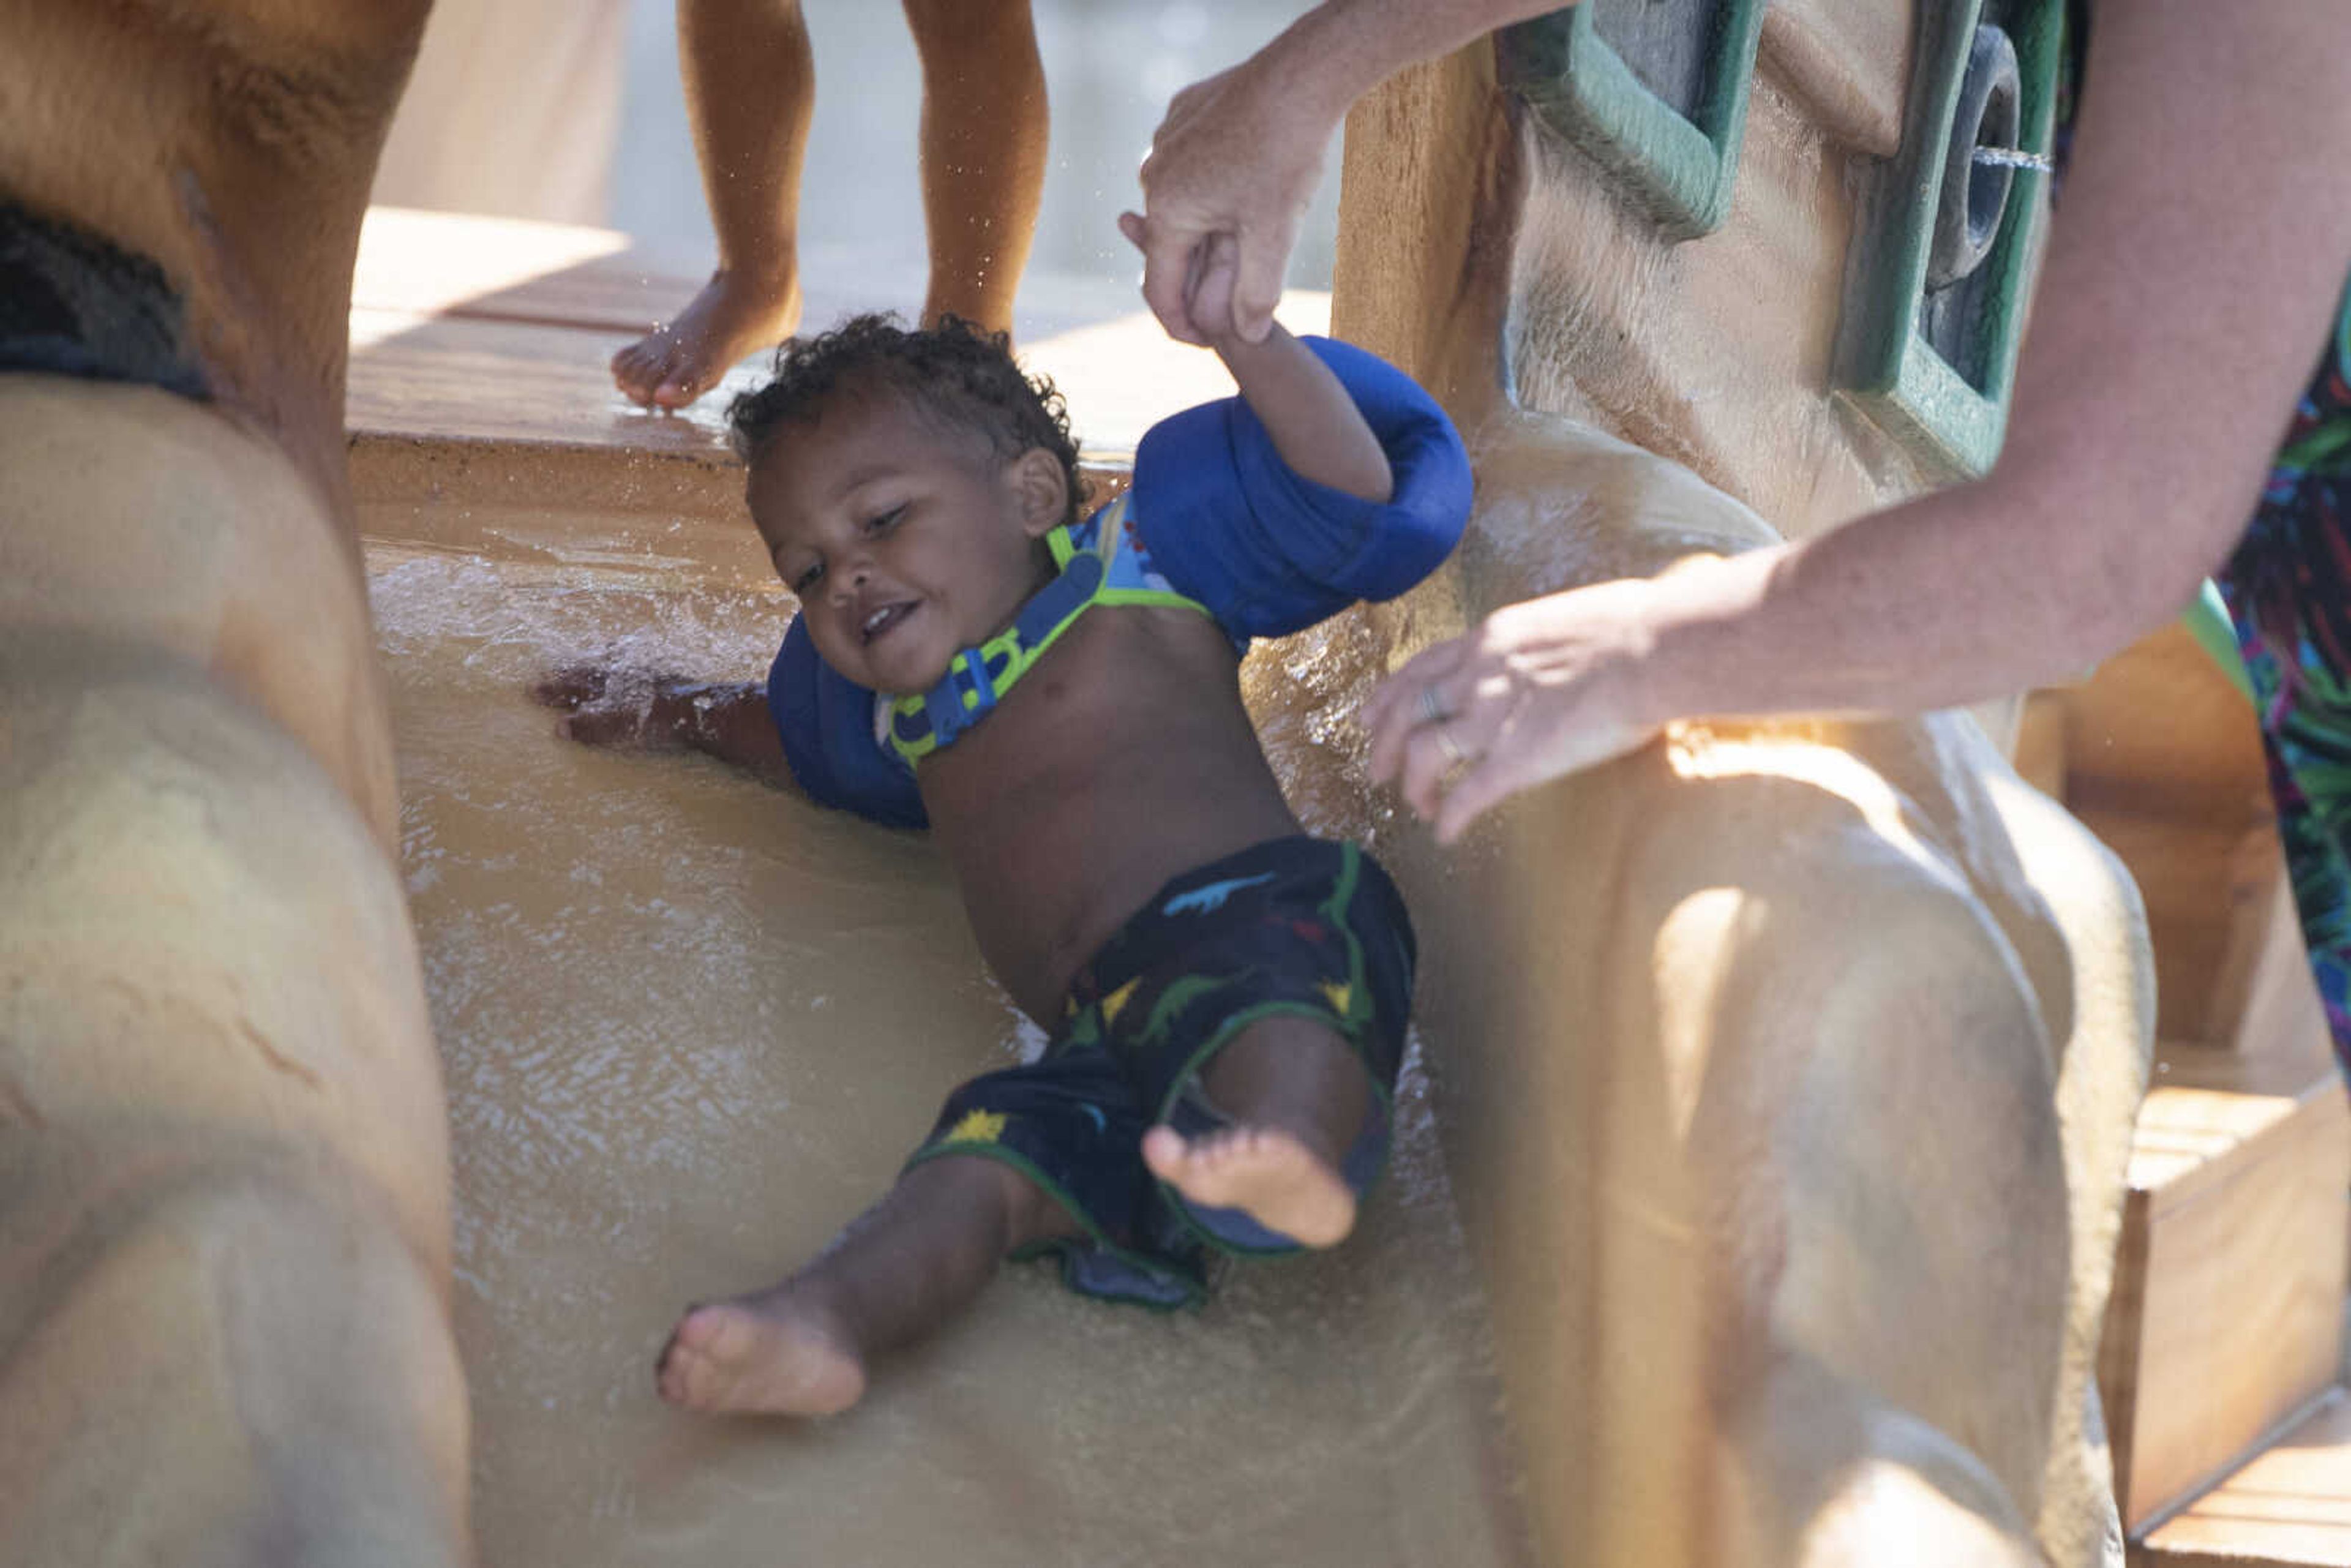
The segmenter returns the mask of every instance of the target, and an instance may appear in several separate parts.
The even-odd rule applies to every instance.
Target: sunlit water
[[[457,1322],[474,1390],[475,1514],[485,1561],[509,1568],[611,1563],[1034,1564],[1506,1563],[1520,1559],[1509,1466],[1495,1428],[1483,1308],[1444,1186],[1418,1071],[1405,1085],[1396,1171],[1339,1253],[1236,1271],[1205,1312],[1166,1316],[1069,1298],[1042,1268],[1013,1268],[937,1343],[883,1364],[863,1406],[824,1424],[716,1422],[672,1413],[653,1396],[652,1360],[683,1304],[770,1281],[883,1189],[955,1082],[1034,1049],[1037,1036],[985,977],[943,866],[920,837],[878,831],[686,756],[602,754],[563,741],[527,690],[543,672],[586,658],[722,677],[761,674],[789,609],[779,591],[673,564],[634,566],[611,545],[496,561],[379,540],[369,550],[371,593],[392,683],[403,791],[403,858],[448,1083],[456,1172]]]

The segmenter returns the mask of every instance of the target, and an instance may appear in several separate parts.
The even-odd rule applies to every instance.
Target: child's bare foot
[[[1238,1208],[1263,1226],[1313,1249],[1333,1246],[1351,1233],[1358,1199],[1339,1174],[1342,1152],[1354,1146],[1370,1104],[1369,1080],[1360,1059],[1336,1033],[1317,1020],[1277,1015],[1259,1020],[1238,1033],[1208,1061],[1200,1088],[1230,1124],[1190,1137],[1164,1124],[1146,1132],[1141,1150],[1148,1168],[1193,1202],[1214,1207]]]
[[[865,1371],[852,1338],[835,1315],[788,1283],[768,1291],[692,1309],[680,1320],[656,1366],[661,1396],[674,1404],[706,1412],[760,1413],[813,1416],[834,1415],[856,1404],[865,1389]]]
[[[1280,1127],[1244,1126],[1223,1129],[1188,1140],[1165,1124],[1146,1132],[1141,1150],[1148,1168],[1197,1205],[1241,1209],[1262,1225],[1312,1249],[1332,1247],[1350,1234],[1356,1216],[1357,1201],[1334,1167],[1292,1133]]]
[[[721,269],[676,318],[614,354],[610,365],[622,392],[641,404],[670,410],[684,407],[716,384],[734,363],[754,350],[777,345],[799,326],[802,297],[795,276],[766,279]]]

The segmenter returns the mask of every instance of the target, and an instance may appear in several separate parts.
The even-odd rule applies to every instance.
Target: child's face
[[[979,433],[949,429],[901,398],[883,394],[843,396],[825,408],[814,426],[789,426],[768,442],[751,466],[747,493],[753,517],[783,580],[799,595],[816,652],[835,670],[870,689],[895,695],[925,692],[942,677],[955,654],[1007,626],[1050,569],[1036,542],[1066,515],[1066,487],[1058,461],[1035,449],[1006,463]]]

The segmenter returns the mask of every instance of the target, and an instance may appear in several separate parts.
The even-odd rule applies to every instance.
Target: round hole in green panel
[[[2014,182],[2014,167],[2006,162],[1978,160],[1978,148],[2014,151],[2022,127],[2021,76],[2014,47],[2002,29],[1985,25],[1974,36],[1952,121],[1926,276],[1928,288],[1942,288],[1972,274],[1989,255],[1996,240]]]

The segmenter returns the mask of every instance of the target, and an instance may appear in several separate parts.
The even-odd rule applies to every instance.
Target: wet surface
[[[1009,1269],[967,1319],[933,1344],[881,1364],[865,1405],[827,1423],[720,1422],[673,1413],[653,1395],[653,1357],[685,1302],[763,1284],[804,1259],[883,1189],[956,1082],[1012,1060],[1038,1038],[984,975],[943,867],[921,838],[872,829],[691,757],[595,753],[561,739],[527,689],[547,669],[589,657],[723,678],[760,674],[790,607],[781,591],[714,569],[637,557],[592,518],[559,546],[492,559],[376,538],[368,550],[371,595],[392,683],[403,797],[403,858],[447,1079],[456,1173],[457,1329],[473,1384],[475,1521],[484,1561],[505,1565],[856,1562],[860,1563],[1507,1563],[1523,1561],[1489,1363],[1485,1311],[1444,1184],[1417,1064],[1407,1068],[1395,1171],[1339,1253],[1238,1272],[1204,1313],[1167,1317],[1070,1298],[1040,1267]]]

